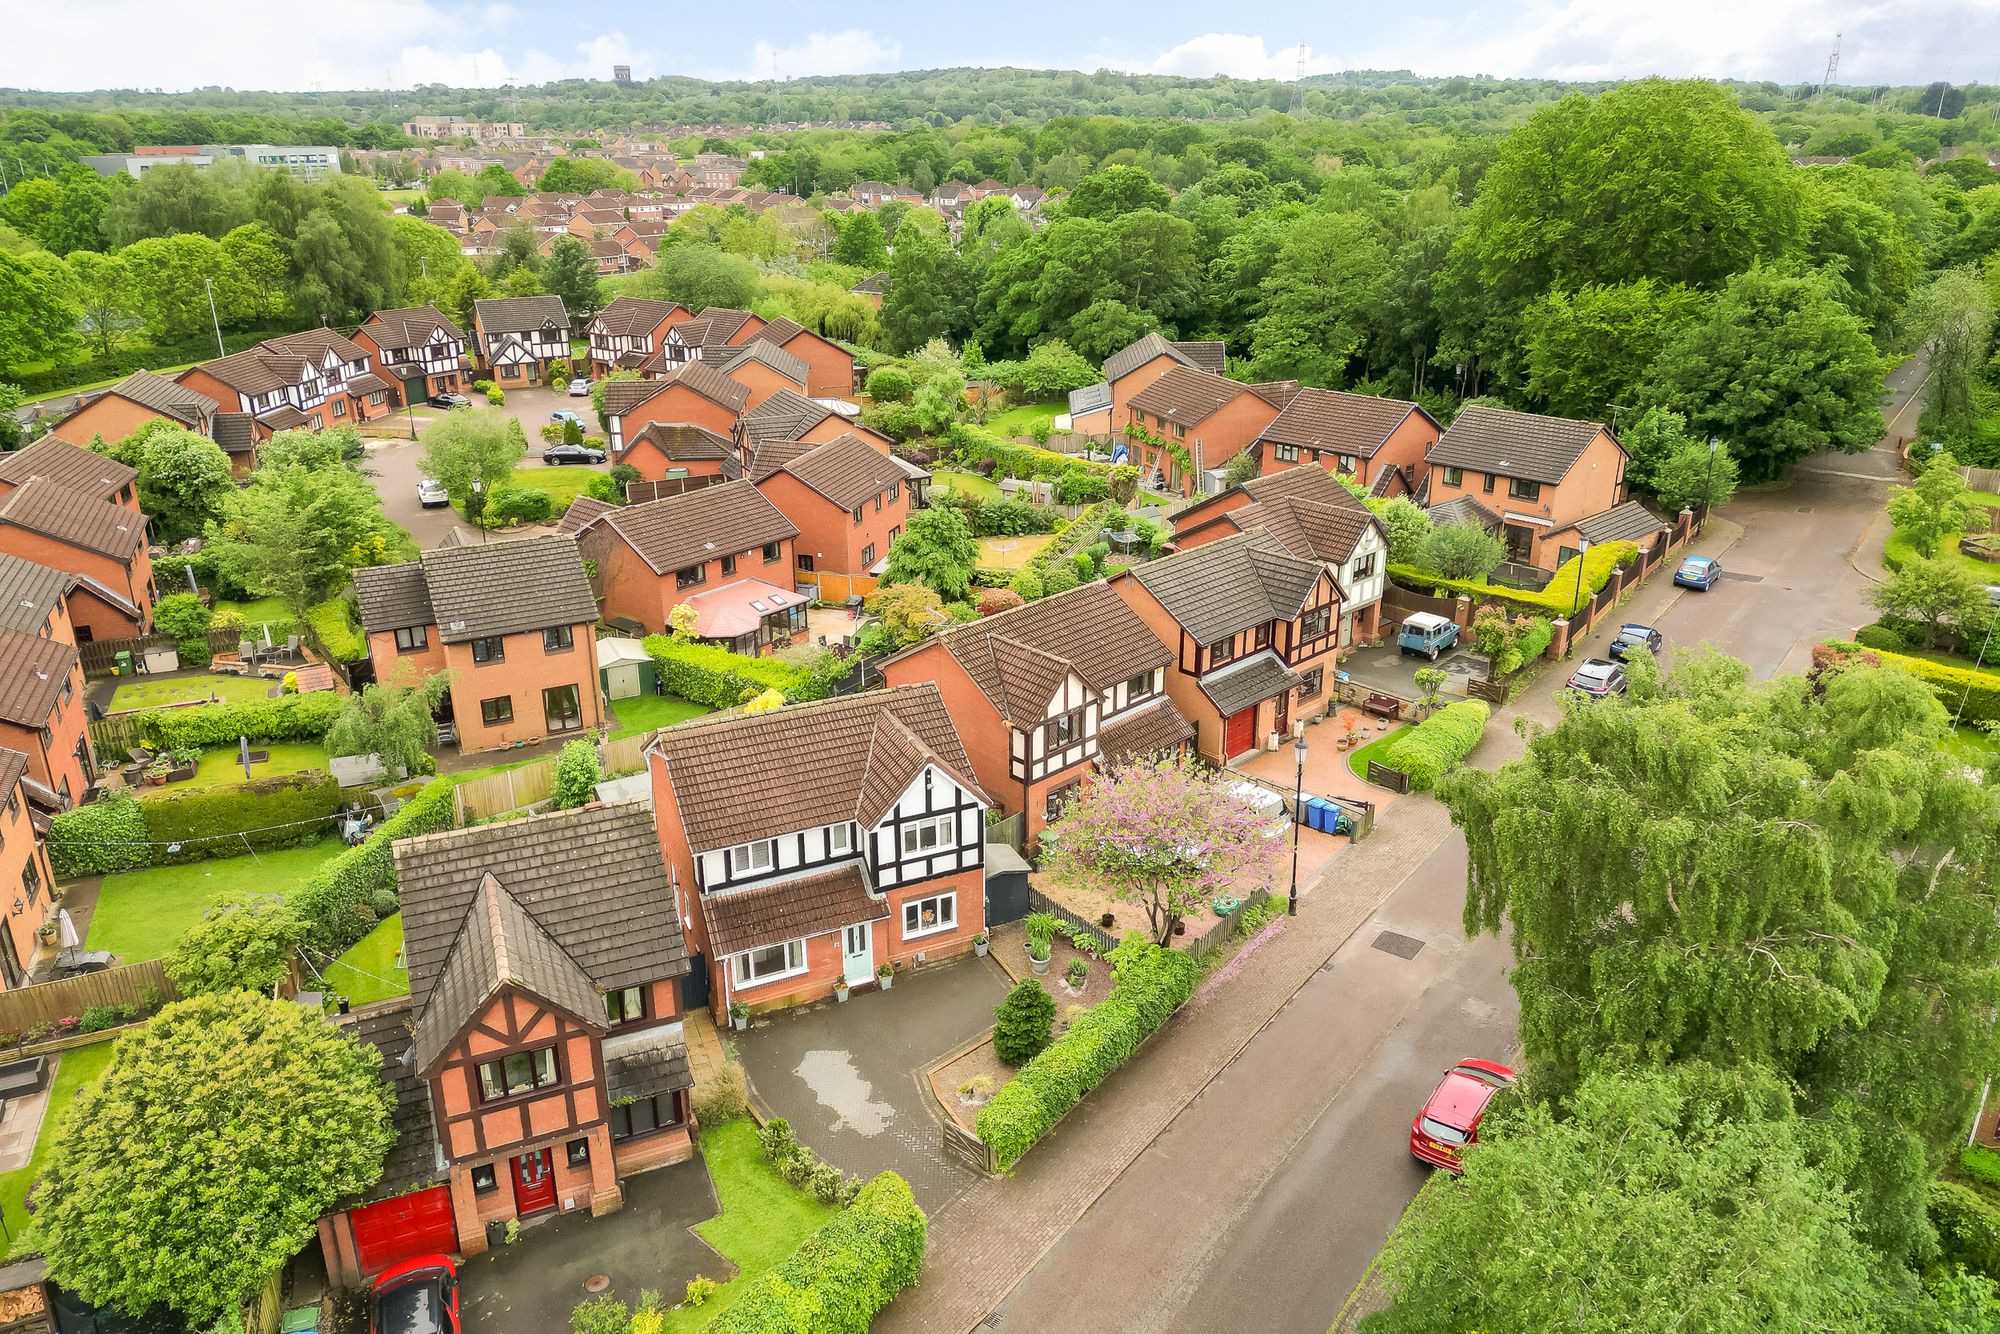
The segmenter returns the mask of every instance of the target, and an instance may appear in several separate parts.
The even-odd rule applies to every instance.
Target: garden
[[[612,733],[613,739],[642,734],[702,716],[712,711],[709,707],[672,695],[643,694],[609,701],[617,724]]]
[[[306,881],[342,849],[338,841],[329,839],[297,847],[231,858],[162,866],[104,876],[87,930],[86,948],[112,951],[124,965],[165,957],[212,905],[235,894],[283,894]]]
[[[370,932],[326,968],[324,975],[325,990],[358,1006],[407,994],[409,989],[408,972],[403,960],[404,936],[399,912],[380,921]]]
[[[239,703],[267,699],[280,683],[266,679],[217,674],[120,677],[106,708],[108,714],[135,712],[148,709],[214,702]]]
[[[10,1256],[34,1251],[25,1200],[76,1101],[77,1095],[97,1081],[109,1067],[117,1042],[108,1036],[105,1040],[58,1053],[56,1070],[50,1080],[49,1094],[29,1162],[25,1166],[0,1175],[0,1218],[11,1220],[12,1236],[6,1253]]]

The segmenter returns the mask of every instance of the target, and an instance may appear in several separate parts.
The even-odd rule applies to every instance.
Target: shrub
[[[1552,621],[1545,617],[1531,617],[1520,630],[1514,642],[1514,648],[1522,666],[1533,662],[1544,656],[1553,640],[1554,630]]]
[[[451,828],[455,817],[454,786],[449,779],[434,779],[371,833],[361,845],[345,849],[322,865],[306,882],[292,890],[285,900],[299,919],[305,943],[322,952],[338,954],[373,928],[377,917],[373,905],[376,894],[393,891],[396,883],[391,851],[394,840]]]
[[[865,381],[865,390],[869,397],[881,402],[906,402],[914,391],[914,379],[908,371],[896,366],[884,366],[869,373]]]
[[[1020,982],[1002,1001],[996,1009],[995,1052],[1001,1061],[1011,1066],[1019,1066],[1047,1048],[1051,1040],[1055,1010],[1055,1001],[1037,981],[1029,977]]]
[[[716,709],[734,708],[743,701],[746,691],[778,690],[790,703],[825,698],[835,677],[822,668],[804,669],[773,658],[753,658],[731,652],[719,646],[681,641],[665,635],[655,635],[644,638],[642,645],[655,662],[662,688],[667,692]]]
[[[1000,588],[992,588],[981,591],[977,601],[978,614],[982,617],[992,616],[1024,604],[1024,598],[1010,589]]]
[[[178,863],[239,854],[247,848],[258,850],[296,846],[317,840],[327,834],[329,822],[342,805],[341,788],[328,772],[282,775],[226,787],[149,797],[139,803],[154,850],[154,864]],[[170,851],[171,844],[180,844],[180,851]]]
[[[1613,569],[1630,564],[1637,558],[1637,545],[1629,541],[1603,543],[1562,564],[1545,588],[1538,592],[1492,586],[1478,580],[1452,580],[1415,566],[1391,564],[1387,571],[1396,581],[1443,595],[1464,592],[1480,600],[1499,603],[1511,609],[1539,616],[1569,616],[1609,582]],[[1577,576],[1576,561],[1584,561],[1582,597],[1577,596]]]
[[[83,875],[99,875],[148,867],[152,860],[146,820],[139,801],[130,795],[118,795],[54,815],[47,842],[55,876],[62,879]]]
[[[1412,787],[1419,791],[1431,789],[1444,772],[1464,759],[1477,743],[1490,716],[1490,706],[1482,700],[1456,701],[1422,722],[1400,733],[1384,750],[1380,762],[1409,776]]]
[[[288,974],[291,956],[303,932],[296,917],[277,897],[266,894],[237,894],[211,906],[167,954],[164,965],[167,974],[184,996],[239,990],[267,993]]]
[[[1977,1192],[1951,1182],[1935,1181],[1930,1184],[1927,1205],[1929,1218],[1938,1235],[1942,1261],[1947,1265],[1955,1264],[1990,1277],[2000,1277],[2000,1212]]]
[[[1044,574],[1042,581],[1045,594],[1050,596],[1069,591],[1079,586],[1080,581],[1074,567],[1066,563],[1049,568]]]
[[[571,1334],[629,1334],[632,1314],[626,1303],[614,1297],[606,1295],[583,1302],[572,1310],[570,1328]]]
[[[2000,721],[2000,672],[1939,663],[1890,651],[1878,651],[1883,664],[1902,668],[1928,685],[1948,710],[1957,711],[1962,699],[1964,706],[1963,719],[1974,723]]]
[[[1030,602],[1041,599],[1045,594],[1044,584],[1040,573],[1032,567],[1025,567],[1015,572],[1008,584],[1008,588],[1025,602]]]
[[[758,1133],[759,1142],[768,1160],[775,1164],[790,1156],[798,1145],[797,1138],[787,1119],[782,1117],[773,1117]]]
[[[604,774],[595,743],[588,740],[573,740],[564,745],[558,757],[554,779],[553,805],[557,809],[568,809],[582,806],[593,799],[596,785],[603,780]]]
[[[142,742],[155,749],[202,748],[236,744],[240,735],[253,742],[315,740],[323,738],[341,709],[342,697],[336,692],[329,691],[264,700],[151,710],[136,716],[136,727]]]
[[[483,521],[490,528],[513,522],[540,522],[548,520],[553,512],[553,499],[547,492],[527,487],[502,486],[496,489],[486,508]]]
[[[182,656],[206,662],[210,655],[207,639],[207,633],[213,621],[213,613],[193,593],[175,593],[161,598],[155,606],[154,617],[157,630],[178,640]]]
[[[838,1201],[845,1180],[839,1168],[822,1162],[811,1169],[809,1182],[812,1193],[822,1204],[833,1205]]]
[[[1974,1144],[1965,1146],[1961,1151],[1959,1161],[1960,1170],[1970,1179],[1984,1186],[2000,1190],[2000,1153],[1983,1145]]]
[[[692,1308],[698,1308],[712,1298],[718,1286],[715,1281],[704,1276],[698,1275],[686,1283],[683,1305]]]
[[[503,406],[505,402],[505,392],[497,386],[489,385],[485,390],[485,396],[489,404],[493,406]]]
[[[81,1018],[80,1031],[86,1033],[98,1032],[130,1022],[138,1018],[143,1011],[141,1006],[130,1004],[117,1004],[85,1007]]]
[[[707,1327],[710,1334],[866,1334],[875,1315],[919,1277],[928,1223],[904,1179],[891,1172],[883,1172],[862,1186],[849,1206],[808,1237],[789,1257],[757,1278],[735,1305]]]

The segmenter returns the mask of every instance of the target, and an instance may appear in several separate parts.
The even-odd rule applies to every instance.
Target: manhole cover
[[[1745,582],[1763,582],[1764,576],[1731,571],[1726,571],[1721,575],[1721,579]]]
[[[994,1311],[981,1322],[984,1327],[991,1329],[997,1329],[1001,1327],[1002,1321],[1002,1312]]]
[[[1406,960],[1414,959],[1423,947],[1423,941],[1397,932],[1384,930],[1380,933],[1372,943],[1372,948],[1378,949]]]
[[[609,1288],[611,1281],[608,1275],[596,1274],[587,1278],[583,1286],[587,1292],[595,1294],[604,1292]]]

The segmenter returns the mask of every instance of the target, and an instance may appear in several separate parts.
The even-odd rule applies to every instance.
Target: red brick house
[[[38,474],[0,494],[0,553],[74,576],[87,589],[87,596],[72,599],[69,609],[77,642],[131,637],[148,632],[157,595],[146,539],[146,519],[131,502],[107,501]],[[123,469],[109,459],[99,459],[106,469]],[[112,494],[129,491],[129,482]]]
[[[442,716],[454,722],[461,751],[467,752],[601,729],[605,720],[594,633],[598,610],[575,540],[562,533],[520,540],[428,551],[416,562],[356,570],[354,586],[376,681],[391,682],[407,670],[421,677],[447,670],[454,675]]]
[[[1265,531],[1228,537],[1115,575],[1108,583],[1174,653],[1174,668],[1168,675],[1166,691],[1180,713],[1195,726],[1198,753],[1221,765],[1289,733],[1292,721],[1325,704],[1339,640],[1341,598],[1333,578],[1321,562],[1292,556]]]
[[[619,462],[638,469],[642,480],[655,481],[713,477],[731,481],[741,474],[735,441],[699,425],[651,422],[628,439]]]
[[[590,373],[598,377],[619,369],[639,369],[661,355],[668,332],[676,325],[694,317],[677,303],[630,296],[618,296],[588,322],[584,329],[590,345]]]
[[[681,366],[662,380],[612,381],[605,385],[604,405],[611,462],[624,463],[627,444],[643,427],[655,423],[697,426],[722,436],[732,436],[750,397],[746,386],[709,366],[698,362]]]
[[[768,323],[748,336],[740,335],[731,342],[744,343],[753,339],[771,343],[806,363],[808,370],[806,391],[809,395],[823,397],[843,397],[854,392],[854,366],[852,354],[831,341],[787,318],[781,318]]]
[[[42,833],[36,824],[37,811],[43,809],[29,774],[29,756],[13,749],[0,747],[0,901],[9,904],[0,933],[0,989],[10,990],[23,986],[40,948],[38,929],[54,918],[54,906],[47,894],[55,882]]]
[[[1427,503],[1433,507],[1470,497],[1498,514],[1510,561],[1552,570],[1578,551],[1577,524],[1618,508],[1626,499],[1626,451],[1603,424],[1517,412],[1476,404],[1464,409],[1428,454]]]
[[[710,354],[745,341],[763,327],[765,321],[751,312],[721,307],[707,307],[701,314],[683,322],[667,332],[659,348],[660,372],[665,373],[693,361],[711,360]]]
[[[1070,398],[1073,431],[1089,434],[1108,434],[1122,427],[1131,397],[1176,365],[1222,376],[1226,369],[1226,350],[1223,342],[1208,340],[1173,341],[1150,333],[1107,358],[1103,366],[1105,381],[1073,392]],[[1114,424],[1114,404],[1120,416]]]
[[[546,382],[552,361],[569,359],[571,352],[570,317],[560,296],[535,296],[479,300],[474,303],[473,352],[476,366],[503,388],[524,384],[532,385]]]
[[[136,486],[136,470],[108,456],[54,436],[47,436],[12,453],[0,454],[0,498],[37,476],[88,498],[121,506],[136,514],[142,513]]]
[[[1114,431],[1125,434],[1144,482],[1184,496],[1220,490],[1220,470],[1236,455],[1249,447],[1277,416],[1282,406],[1258,386],[1250,386],[1176,363],[1121,405],[1114,399],[1112,422]]]
[[[463,392],[467,383],[464,373],[466,345],[464,332],[439,310],[429,306],[377,311],[359,328],[352,341],[367,350],[374,376],[389,388],[388,407],[394,409],[435,399],[439,394]]]
[[[815,601],[839,604],[875,592],[890,547],[907,524],[912,492],[907,467],[853,434],[845,434],[820,445],[802,441],[768,443],[757,452],[753,477],[757,487],[797,529],[796,574],[798,585],[816,588]]]
[[[1086,777],[1108,763],[1186,745],[1194,731],[1165,693],[1175,655],[1119,595],[1099,581],[976,621],[947,628],[881,662],[883,678],[894,687],[930,681],[940,693],[970,757],[975,778],[1006,814],[1025,813],[1025,837],[1032,842]]]
[[[396,1091],[398,1141],[376,1191],[321,1221],[321,1242],[331,1276],[351,1283],[426,1248],[475,1255],[487,1249],[486,1226],[582,1210],[601,1216],[623,1206],[625,1177],[692,1156],[689,1073],[679,983],[689,966],[657,837],[644,805],[621,802],[401,840],[394,847],[411,996],[380,1007],[400,1019],[407,1046],[371,1011],[350,1021],[384,1051],[383,1075]],[[420,1082],[423,1108],[402,1087],[408,1076]]]
[[[255,347],[195,366],[175,377],[178,383],[214,399],[223,410],[248,413],[255,419],[263,439],[278,429],[319,428],[385,416],[389,411],[389,386],[371,370],[369,350],[330,329],[319,328],[260,342]]]
[[[804,441],[810,443],[823,443],[851,434],[887,455],[891,453],[891,442],[885,437],[819,402],[789,390],[780,390],[756,407],[744,412],[734,432],[746,457],[753,459],[761,448],[772,442]]]
[[[0,627],[0,746],[26,757],[25,776],[43,789],[51,806],[65,811],[82,799],[96,778],[95,758],[90,744],[83,693],[84,679],[76,646],[62,640]]]
[[[761,340],[754,340],[740,347],[730,348],[721,354],[703,360],[750,390],[746,408],[753,409],[781,390],[803,394],[806,388],[809,369],[804,361],[772,343]]]
[[[115,445],[151,421],[164,419],[203,435],[211,435],[211,424],[220,406],[215,399],[148,371],[139,370],[118,383],[87,397],[86,402],[52,429],[51,436],[78,446],[87,446],[96,438]]]
[[[749,714],[728,714],[659,731],[648,748],[657,829],[691,955],[709,972],[709,1004],[721,1015],[733,1000],[766,1010],[828,997],[841,979],[856,989],[873,985],[878,967],[905,968],[963,955],[985,928],[984,815],[988,805],[937,688],[927,683]]]
[[[1260,475],[1272,475],[1304,462],[1323,467],[1365,488],[1373,487],[1384,470],[1400,468],[1411,490],[1422,484],[1428,454],[1443,430],[1434,418],[1414,402],[1302,386],[1259,436],[1256,443]]]
[[[634,622],[650,633],[666,631],[672,609],[686,602],[697,612],[696,637],[750,655],[774,652],[805,632],[808,599],[791,586],[797,527],[748,480],[738,480],[626,507],[609,507],[580,497],[565,516],[564,527],[574,533],[584,557],[595,562],[604,618]]]

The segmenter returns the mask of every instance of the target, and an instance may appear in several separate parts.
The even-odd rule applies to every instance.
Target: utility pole
[[[213,280],[205,277],[204,281],[208,299],[211,309],[211,314],[218,347],[218,357],[222,357],[227,355],[219,325],[219,318],[213,292]]]
[[[1303,117],[1305,106],[1303,80],[1306,72],[1307,44],[1302,40],[1298,48],[1291,113],[1295,117]]]
[[[1842,34],[1837,31],[1835,41],[1829,56],[1822,82],[1818,94],[1814,97],[1823,96],[1831,85],[1838,68],[1841,39]]]

